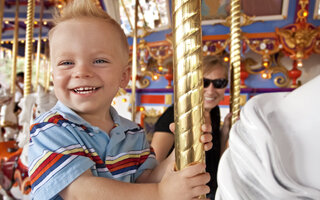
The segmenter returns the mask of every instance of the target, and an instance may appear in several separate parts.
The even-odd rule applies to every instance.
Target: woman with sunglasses
[[[206,152],[206,164],[207,168],[206,171],[210,173],[211,179],[208,185],[211,191],[208,198],[213,199],[217,188],[217,172],[220,156],[223,152],[225,150],[229,132],[231,114],[230,113],[225,117],[223,126],[220,130],[220,110],[218,104],[224,97],[225,90],[228,83],[228,66],[220,59],[214,56],[206,56],[203,61],[203,65],[204,77],[203,81],[204,85],[204,113],[205,123],[211,123],[213,131],[212,130],[213,140],[212,138],[213,148]],[[155,125],[155,130],[151,145],[154,149],[156,154],[156,159],[160,162],[166,158],[172,151],[174,147],[174,137],[169,128],[170,123],[174,122],[174,109],[172,104],[159,118]]]

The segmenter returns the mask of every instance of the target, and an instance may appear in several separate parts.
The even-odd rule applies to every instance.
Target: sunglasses
[[[228,83],[228,80],[223,78],[221,79],[214,79],[214,80],[203,78],[204,88],[205,88],[209,87],[210,83],[212,83],[214,88],[219,89],[221,89],[226,87]]]

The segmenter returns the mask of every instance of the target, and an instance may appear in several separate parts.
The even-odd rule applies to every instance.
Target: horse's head
[[[8,104],[12,98],[12,94],[11,96],[9,89],[6,89],[2,87],[0,89],[0,107],[5,104]]]
[[[37,94],[36,103],[37,104],[36,109],[36,114],[35,112],[36,117],[48,111],[56,104],[57,100],[57,99],[53,91],[46,92],[43,86],[39,85]]]
[[[18,132],[18,120],[16,115],[14,112],[15,105],[14,98],[10,98],[7,103],[1,106],[0,119],[0,125],[5,129],[4,140],[6,141],[11,139],[15,139]]]

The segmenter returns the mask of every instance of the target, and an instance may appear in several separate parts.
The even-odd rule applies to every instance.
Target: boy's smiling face
[[[116,94],[119,87],[125,87],[129,80],[128,55],[120,38],[120,34],[114,25],[96,18],[87,18],[83,18],[73,19],[62,22],[56,26],[50,38],[50,51],[53,74],[52,72],[55,93],[58,99],[64,104],[75,111],[80,115],[88,115],[104,116],[108,113],[112,100]]]

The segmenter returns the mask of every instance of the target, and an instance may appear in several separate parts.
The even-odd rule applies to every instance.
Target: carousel
[[[93,0],[96,4],[98,9],[102,9],[118,22],[126,33],[130,47],[131,79],[127,88],[119,91],[112,104],[120,115],[139,124],[145,129],[149,141],[151,141],[156,120],[171,104],[175,104],[176,140],[176,162],[177,170],[183,169],[191,163],[204,161],[203,147],[199,144],[200,131],[194,131],[191,136],[183,133],[203,123],[203,99],[198,97],[203,93],[203,82],[202,58],[209,55],[220,56],[229,65],[229,84],[223,100],[219,103],[222,120],[229,112],[233,113],[231,134],[248,131],[244,126],[250,126],[250,121],[266,119],[252,114],[258,109],[267,110],[280,105],[279,110],[286,114],[286,109],[295,110],[293,97],[285,103],[279,96],[260,98],[267,93],[278,94],[290,94],[300,90],[306,99],[312,98],[318,100],[320,95],[313,97],[313,93],[319,93],[320,57],[320,0],[279,0],[273,1],[255,0]],[[0,0],[0,41],[0,105],[1,109],[0,122],[0,195],[5,199],[30,199],[31,183],[28,174],[28,146],[30,125],[33,119],[52,108],[57,100],[52,90],[48,44],[48,32],[53,26],[53,15],[64,7],[70,0]],[[243,193],[236,190],[238,182],[229,177],[236,168],[237,162],[232,159],[232,150],[253,155],[252,151],[245,149],[240,135],[231,137],[229,149],[223,157],[218,178],[219,189],[216,199],[264,199],[277,199],[267,188],[258,196],[253,196],[260,192],[247,193],[252,184],[244,181]],[[320,199],[320,188],[319,181],[311,181],[312,174],[304,174],[308,179],[303,186],[291,184],[285,172],[278,177],[284,177],[282,184],[298,191],[302,188],[311,194],[308,199]],[[304,108],[285,116],[292,120],[297,120],[289,117],[300,112],[302,116],[313,121],[316,125],[309,124],[307,131],[319,130],[319,107],[313,100]],[[256,160],[236,160],[246,168],[245,163],[252,162],[258,172],[252,175],[262,174]],[[24,79],[20,84],[23,90],[18,99],[19,87],[18,72],[24,72]],[[240,115],[240,111],[251,98],[258,99],[256,104],[250,103]],[[282,195],[280,199],[299,199],[290,192],[289,196]],[[267,180],[271,188],[277,188],[272,184],[278,180],[269,180],[267,177],[260,182]],[[305,92],[307,87],[309,81],[313,84],[311,93]],[[286,156],[282,147],[277,161]],[[283,168],[279,167],[282,173],[291,164],[288,160]],[[241,120],[244,115],[241,128],[236,128],[239,116]],[[301,104],[310,102],[301,99],[297,96]],[[310,165],[312,159],[308,157],[306,163]],[[286,193],[279,189],[274,189],[280,194]],[[303,120],[298,123],[299,127],[304,126]],[[278,123],[285,119],[277,116]],[[316,160],[314,166],[320,166],[320,162]],[[308,113],[312,113],[313,119],[308,118]],[[241,180],[241,173],[234,176]],[[288,128],[292,123],[285,121]],[[297,177],[302,179],[297,170]],[[313,190],[306,185],[313,185]],[[279,143],[287,146],[291,144]],[[304,149],[310,153],[311,149]]]

